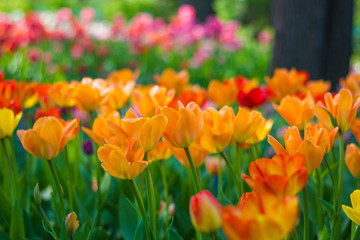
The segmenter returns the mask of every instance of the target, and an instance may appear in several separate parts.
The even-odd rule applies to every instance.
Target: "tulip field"
[[[184,4],[170,21],[153,17],[141,12],[128,22],[118,17],[111,23],[95,22],[93,9],[85,8],[78,17],[65,7],[54,14],[34,12],[19,16],[0,14],[0,239],[59,239],[88,240],[92,239],[153,240],[265,240],[290,239],[295,240],[360,239],[360,164],[360,118],[357,113],[360,106],[360,74],[353,72],[339,81],[338,91],[331,91],[331,82],[316,79],[304,70],[279,68],[267,75],[272,41],[272,32],[265,29],[255,38],[244,25],[211,17],[201,24],[195,22],[195,9]]]

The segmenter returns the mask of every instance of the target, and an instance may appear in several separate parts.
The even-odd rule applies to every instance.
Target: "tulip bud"
[[[191,221],[195,229],[200,232],[205,233],[210,233],[216,231],[220,227],[222,223],[221,218],[221,206],[219,202],[212,195],[209,191],[203,190],[196,195],[191,198],[190,203],[190,211]]]
[[[205,162],[205,166],[207,171],[208,172],[213,175],[218,175],[219,169],[220,167],[223,172],[225,168],[225,161],[217,155],[218,156],[214,156],[208,157],[207,158]]]
[[[41,203],[41,195],[39,187],[39,183],[38,182],[35,186],[34,191],[34,198],[37,205],[40,205]]]
[[[72,212],[66,216],[65,225],[66,225],[66,229],[68,236],[72,236],[75,232],[79,226],[79,221],[77,220],[77,216],[75,212]]]
[[[345,162],[349,170],[353,176],[359,179],[360,179],[360,150],[354,143],[347,145],[347,146],[345,154]]]

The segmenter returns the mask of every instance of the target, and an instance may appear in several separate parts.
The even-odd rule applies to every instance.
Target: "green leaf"
[[[10,238],[13,240],[20,240],[24,239],[25,235],[24,224],[23,213],[19,203],[16,201],[13,207],[11,217],[10,234]]]
[[[163,239],[166,239],[166,237],[170,230],[172,226],[174,221],[174,217],[171,218],[171,223],[170,224],[166,230],[163,236]]]
[[[137,218],[138,216],[136,208],[133,205],[126,197],[122,196],[120,197],[119,206],[119,211],[118,216],[119,214],[120,229],[125,240],[130,240],[134,239],[134,236],[136,231],[136,227],[138,224]]]
[[[171,240],[184,240],[175,230],[171,229],[170,231],[169,238]]]
[[[107,233],[103,227],[96,227],[93,234],[92,240],[105,240],[109,239],[109,237]]]
[[[320,234],[319,239],[320,240],[328,240],[330,237],[328,229],[326,225],[325,224]]]
[[[0,231],[0,240],[10,240],[10,237],[5,233]]]
[[[52,231],[48,229],[45,222],[44,221],[43,219],[42,224],[42,225],[45,231],[51,235],[55,240],[56,238],[52,232]]]
[[[68,240],[69,238],[68,234],[67,234],[65,221],[62,221],[61,226],[60,239],[63,240]]]
[[[141,218],[141,220],[137,226],[134,238],[132,239],[135,240],[140,239],[144,239],[148,238],[146,236],[146,232],[143,220]]]
[[[322,199],[319,199],[325,208],[330,218],[333,220],[334,216],[334,210],[332,205],[326,201]]]

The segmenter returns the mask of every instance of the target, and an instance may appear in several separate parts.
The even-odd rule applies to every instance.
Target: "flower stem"
[[[323,228],[323,211],[320,199],[322,199],[323,194],[322,189],[321,169],[320,167],[320,165],[316,170],[315,172],[316,176],[316,181],[317,195],[317,199],[316,204],[317,202],[317,220],[318,230],[319,234],[322,230]]]
[[[11,192],[12,202],[14,205],[16,198],[16,184],[13,167],[10,160],[9,154],[8,154],[5,142],[5,139],[1,139],[1,142],[5,156],[8,165],[9,171],[9,176],[10,186]]]
[[[69,179],[68,184],[69,198],[70,206],[71,210],[74,210],[73,201],[73,194],[75,194],[75,185],[73,181],[71,168],[69,158],[68,152],[68,148],[69,147],[65,146],[65,156],[66,164],[68,169],[68,173]]]
[[[62,211],[62,212],[64,215],[63,217],[65,217],[65,210],[62,194],[62,192],[60,182],[56,172],[56,170],[52,162],[52,160],[47,160],[48,163],[51,170],[52,175],[55,182],[55,183],[58,193],[60,200]]]
[[[334,205],[335,213],[334,221],[332,225],[333,229],[332,230],[333,234],[332,235],[332,239],[336,239],[338,234],[338,230],[341,226],[341,211],[340,213],[342,198],[343,181],[344,163],[344,149],[343,136],[340,132],[339,137],[339,177],[338,182],[339,184],[336,193],[336,200]]]
[[[193,175],[193,181],[196,194],[200,191],[200,187],[199,180],[196,170],[195,166],[192,159],[189,148],[187,147],[183,149],[185,150],[185,151],[190,165],[191,171]]]
[[[164,166],[164,161],[160,161],[160,171],[162,179],[164,191],[165,205],[165,219],[166,219],[165,224],[165,228],[166,230],[168,226],[169,216],[169,199],[168,188],[166,176]],[[168,239],[168,234],[164,237],[167,239]]]
[[[217,186],[218,188],[217,196],[219,200],[222,200],[222,194],[223,178],[223,174],[221,164],[221,158],[219,158],[218,176]]]
[[[239,197],[241,197],[241,191],[242,193],[241,189],[238,179],[236,175],[236,173],[230,162],[228,158],[223,151],[219,153],[225,161],[230,170],[230,173],[233,179],[233,180],[235,183],[237,191]]]
[[[238,170],[239,177],[240,189],[240,197],[244,192],[244,187],[243,182],[241,178],[242,173],[241,166],[240,152],[240,148],[239,143],[236,143],[236,158]]]
[[[308,240],[309,238],[309,214],[308,201],[307,190],[307,186],[305,186],[303,190],[303,199],[304,207],[303,211],[304,215],[304,231],[303,238],[304,240]]]
[[[151,176],[150,167],[149,165],[145,170],[146,182],[146,186],[148,198],[148,206],[150,222],[151,229],[154,236],[156,239],[156,203],[154,187],[153,181]],[[144,160],[146,161],[148,160],[147,155],[147,153],[145,153]]]
[[[52,226],[43,209],[41,205],[39,204],[38,206],[43,216],[45,221],[49,227],[51,231],[54,235],[55,239],[58,239],[56,232]]]
[[[150,240],[151,238],[151,234],[147,218],[143,201],[137,186],[133,179],[129,179],[130,185],[131,183],[132,190],[134,194],[138,204],[141,216],[142,216],[147,235],[147,239]]]

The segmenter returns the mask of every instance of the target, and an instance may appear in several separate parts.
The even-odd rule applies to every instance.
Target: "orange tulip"
[[[249,110],[245,108],[239,107],[238,113],[237,114],[233,120],[233,126],[234,130],[233,131],[232,140],[236,142],[237,143],[244,143],[250,138],[265,124],[266,120],[265,120],[260,112],[253,110]]]
[[[107,120],[109,120],[116,124],[120,124],[120,120],[121,121],[119,112],[115,111],[114,111],[104,115],[98,115],[96,119],[95,119],[93,123],[92,130],[89,129],[85,127],[82,127],[82,130],[95,142],[99,145],[104,145],[105,143],[105,139],[109,139],[113,135],[108,125]]]
[[[115,122],[108,121],[108,125],[113,135],[115,135],[122,138],[126,138],[130,137],[134,138],[138,140],[141,147],[144,148],[145,152],[148,152],[154,149],[157,143],[160,139],[164,132],[166,127],[167,121],[166,117],[162,114],[157,115],[153,117],[137,117],[136,113],[131,109],[129,109],[124,118],[120,120],[119,124],[113,123]]]
[[[200,133],[203,127],[202,112],[199,106],[195,102],[190,102],[186,107],[180,102],[178,102],[178,110],[172,108],[166,107],[158,110],[158,112],[164,114],[168,121],[164,134],[164,136],[170,143],[176,147],[180,148],[184,148],[188,147],[193,143]]]
[[[350,127],[352,123],[356,116],[357,110],[360,105],[360,99],[354,100],[350,91],[346,89],[341,89],[340,92],[333,97],[330,92],[325,95],[325,106],[319,102],[319,105],[314,107],[314,112],[319,121],[325,125],[328,129],[332,129],[336,127],[336,125],[339,126],[341,132],[343,133],[347,131]],[[331,120],[333,119],[337,122],[335,123]]]
[[[206,103],[207,99],[207,94],[206,90],[197,85],[189,85],[175,98],[173,100],[169,105],[170,106],[176,108],[177,104],[178,106],[178,101],[182,102],[184,106],[191,102],[195,102],[197,104],[201,107]]]
[[[177,95],[179,95],[184,89],[189,81],[189,75],[187,71],[183,70],[177,73],[173,69],[169,68],[167,68],[162,72],[161,76],[157,75],[154,76],[155,79],[158,85],[163,86],[164,86],[168,89],[174,89]]]
[[[309,80],[309,76],[307,72],[303,71],[298,71],[294,68],[289,71],[289,70],[283,68],[281,69],[275,69],[274,74],[272,78],[266,77],[265,80],[270,90],[273,94],[270,98],[276,102],[280,100],[287,95],[292,94],[303,91],[304,86],[307,82]]]
[[[352,123],[350,127],[350,130],[351,132],[354,136],[358,143],[360,143],[360,118],[355,118]]]
[[[293,230],[298,219],[299,200],[296,196],[292,196],[281,198],[280,199],[273,195],[265,192],[261,194],[253,193],[245,193],[241,199],[238,208],[231,206],[226,206],[222,211],[222,229],[228,240],[259,240],[277,240],[284,239]]]
[[[328,81],[320,80],[314,81],[312,80],[307,83],[305,91],[310,92],[310,93],[313,98],[315,103],[316,103],[319,101],[324,102],[324,97],[327,92],[331,89],[331,83]]]
[[[49,96],[52,101],[58,106],[62,108],[67,107],[71,107],[75,106],[76,102],[74,98],[71,95],[71,90],[73,89],[74,85],[66,82],[57,82],[52,85],[49,91]]]
[[[249,145],[256,144],[263,141],[270,132],[272,128],[273,124],[273,120],[272,119],[268,119],[263,125],[261,125],[253,135],[242,144],[247,145]]]
[[[58,119],[54,117],[42,117],[37,120],[34,124],[33,129],[25,130],[18,130],[17,134],[22,144],[26,151],[35,156],[42,159],[49,160],[53,159],[59,154],[69,141],[75,138],[78,133],[79,129],[79,120],[77,119],[70,120],[66,122]]]
[[[209,84],[208,89],[208,97],[211,101],[215,103],[217,107],[221,107],[227,105],[231,105],[235,102],[236,102],[238,91],[237,86],[234,80],[224,80],[221,82],[216,80],[212,80]]]
[[[331,130],[328,130],[323,124],[319,123],[317,124],[313,124],[306,127],[304,134],[304,138],[309,140],[318,146],[320,146],[321,149],[325,149],[325,153],[328,153],[331,149],[338,131],[338,127],[335,128]]]
[[[194,144],[193,144],[189,146],[189,150],[195,167],[196,168],[200,167],[205,161],[206,157],[208,156],[208,152],[205,150]],[[190,168],[190,166],[185,150],[181,148],[175,147],[174,147],[172,143],[171,143],[165,139],[164,138],[164,143],[169,147],[171,151],[174,156],[179,162],[181,164],[187,168]]]
[[[360,98],[360,74],[350,73],[349,73],[347,77],[345,79],[341,79],[340,81],[340,85],[345,88],[349,90],[352,94],[352,95],[356,100],[359,96]]]
[[[354,177],[360,179],[360,150],[355,144],[351,143],[352,144],[347,145],[345,155],[345,162],[349,170]]]
[[[158,142],[155,148],[148,153],[148,159],[153,162],[156,161],[166,160],[170,158],[172,154],[171,151],[171,150],[168,146],[168,145],[163,142]]]
[[[312,139],[306,139],[302,140],[299,131],[297,127],[289,127],[285,132],[284,139],[286,150],[276,139],[269,135],[268,138],[268,142],[273,148],[277,154],[288,154],[293,157],[297,153],[303,154],[306,160],[305,165],[308,171],[308,174],[311,174],[321,163],[325,153],[325,149],[323,149],[315,143],[310,140]]]
[[[144,149],[140,147],[139,142],[133,138],[121,139],[117,137],[112,137],[106,141],[108,142],[100,147],[97,152],[98,157],[102,167],[108,174],[114,177],[122,179],[133,179],[143,171],[150,163],[150,161],[143,161],[144,155]]]
[[[129,83],[123,86],[110,85],[102,101],[102,104],[113,110],[118,110],[124,107],[128,100],[130,95],[131,94],[133,90],[135,85],[131,82],[129,82]]]
[[[108,87],[106,81],[102,79],[96,79],[94,80],[90,78],[83,78],[80,84],[76,84],[71,92],[72,97],[75,99],[80,108],[84,111],[89,112],[94,111],[101,106],[103,99]]]
[[[140,72],[137,70],[133,72],[132,73],[131,69],[125,68],[120,70],[111,72],[108,76],[107,79],[110,84],[114,84],[118,86],[123,86],[128,84],[129,83],[133,83],[134,86],[137,79],[139,76]]]
[[[307,183],[308,177],[307,169],[305,167],[305,157],[301,154],[296,154],[291,157],[285,154],[277,154],[272,159],[262,158],[250,163],[249,170],[250,177],[244,174],[243,173],[243,178],[252,189],[260,193],[265,191],[270,192],[277,196],[285,196],[296,195],[300,190],[304,188]]]
[[[189,206],[191,221],[195,229],[200,232],[205,233],[210,233],[214,232],[221,227],[221,210],[222,208],[220,204],[212,194],[208,190],[204,190],[200,192],[195,196],[192,196],[190,200],[190,206]]]
[[[230,141],[233,134],[233,125],[234,113],[231,107],[225,106],[218,111],[211,107],[206,109],[203,113],[204,126],[203,130],[200,135],[198,140],[195,142],[203,148],[210,153],[218,153],[223,151],[228,145]]]
[[[155,109],[159,106],[166,106],[171,102],[175,95],[175,90],[172,89],[168,90],[164,87],[161,87],[157,85],[152,85],[148,86],[138,86],[133,93],[132,97],[133,103],[136,107],[142,116],[153,116],[155,113]]]
[[[273,104],[274,109],[281,115],[290,126],[295,126],[299,128],[299,129],[303,129],[310,123],[312,119],[314,114],[312,109],[310,108],[314,106],[314,101],[310,93],[307,93],[305,98],[302,100],[296,96],[289,95],[281,99],[280,105]]]

